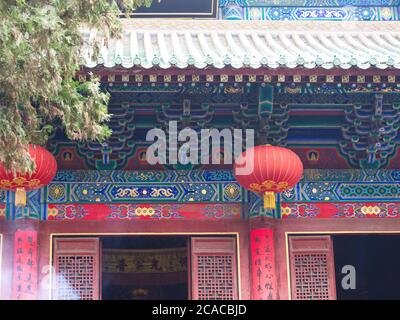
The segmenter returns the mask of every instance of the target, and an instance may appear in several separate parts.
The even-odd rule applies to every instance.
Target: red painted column
[[[277,288],[275,272],[275,261],[274,248],[273,233],[272,229],[266,228],[259,229],[251,230],[250,234],[251,248],[252,274],[252,300],[273,300],[277,299]]]
[[[37,298],[38,286],[38,269],[37,256],[38,252],[37,239],[37,231],[31,230],[16,230],[14,237],[14,249],[13,272],[13,277],[12,296],[14,300],[32,300]]]

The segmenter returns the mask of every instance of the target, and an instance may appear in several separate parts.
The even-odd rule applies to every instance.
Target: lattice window
[[[71,239],[66,237],[65,239],[56,239],[55,246],[55,275],[53,276],[55,287],[54,298],[62,300],[91,300],[98,299],[99,295],[98,291],[99,285],[99,246],[98,239],[78,238]]]
[[[58,261],[59,269],[56,277],[57,289],[57,295],[58,299],[67,300],[89,300],[93,299],[94,278],[94,260],[93,256],[58,256]]]
[[[327,237],[290,237],[290,244],[291,281],[292,287],[292,299],[301,300],[327,300],[336,298],[333,255],[331,240],[329,236]]]
[[[232,300],[237,299],[237,284],[235,239],[231,238],[192,238],[192,298],[200,300]]]
[[[234,277],[233,270],[233,262],[231,256],[197,256],[198,274],[198,300],[232,300],[234,296],[233,277]]]

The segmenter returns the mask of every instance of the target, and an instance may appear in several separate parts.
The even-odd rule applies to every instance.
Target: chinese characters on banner
[[[272,300],[276,299],[276,291],[274,259],[274,252],[273,233],[271,229],[260,229],[256,230],[252,230],[250,235],[251,239],[252,265],[252,295],[254,300]]]
[[[37,294],[37,231],[25,230],[23,231],[18,231],[15,233],[14,244],[14,259],[13,282],[13,299],[18,300],[26,300],[35,299]]]

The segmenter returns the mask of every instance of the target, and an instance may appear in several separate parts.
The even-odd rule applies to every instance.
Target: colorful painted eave
[[[103,46],[98,61],[90,59],[91,47],[87,44],[83,51],[83,65],[88,68],[103,67],[109,68],[120,67],[131,69],[142,68],[146,69],[155,68],[167,69],[174,68],[183,69],[193,67],[200,69],[211,67],[221,69],[226,67],[241,68],[294,68],[303,67],[309,69],[319,68],[330,69],[338,68],[345,69],[356,67],[363,69],[375,68],[382,69],[400,69],[400,22],[336,22],[314,21],[310,22],[260,21],[194,20],[131,19],[123,21],[123,36],[119,39],[110,41],[108,47]],[[84,31],[86,38],[92,40],[101,36],[95,31]]]

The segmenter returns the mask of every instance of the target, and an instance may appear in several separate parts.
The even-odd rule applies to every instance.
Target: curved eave
[[[91,61],[91,49],[89,45],[85,46],[83,52],[83,66],[90,68],[101,66],[108,68],[122,67],[127,69],[138,68],[148,69],[155,68],[166,69],[175,68],[182,69],[193,68],[202,69],[210,67],[218,69],[229,67],[236,69],[282,68],[331,69],[344,69],[357,68],[365,70],[370,68],[385,69],[400,69],[400,22],[267,22],[218,20],[212,21],[133,19],[123,21],[123,33],[120,39],[112,39],[107,47],[102,47],[98,61]],[[100,37],[96,31],[83,31],[88,40]]]

